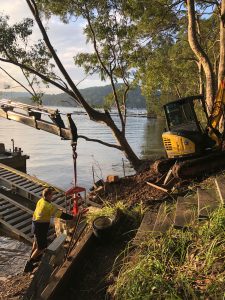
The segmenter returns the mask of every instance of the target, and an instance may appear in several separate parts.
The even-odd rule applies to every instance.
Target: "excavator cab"
[[[168,131],[164,132],[162,135],[164,145],[168,158],[176,158],[192,156],[200,154],[207,150],[212,148],[216,144],[209,136],[203,127],[198,119],[196,112],[196,102],[200,103],[204,109],[204,99],[202,95],[197,95],[199,96],[194,96],[183,98],[167,104],[164,107]],[[207,120],[208,118],[205,108],[203,111]]]

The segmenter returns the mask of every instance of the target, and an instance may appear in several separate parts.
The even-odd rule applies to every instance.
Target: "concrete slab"
[[[199,188],[197,189],[198,201],[198,214],[199,218],[208,218],[212,213],[215,209],[219,207],[221,203],[218,196],[217,195],[216,190],[212,189],[206,190]]]
[[[194,196],[190,197],[178,197],[177,199],[176,212],[175,218],[174,227],[179,228],[184,228],[189,227],[195,223],[197,221],[198,217],[198,204],[197,197],[192,197]]]
[[[222,204],[224,205],[225,203],[225,178],[220,176],[217,176],[215,180],[215,182],[219,196]]]

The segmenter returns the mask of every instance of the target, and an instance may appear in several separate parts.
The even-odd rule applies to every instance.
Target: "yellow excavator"
[[[192,96],[176,100],[165,105],[164,108],[168,130],[162,134],[163,143],[168,159],[157,161],[154,166],[155,170],[160,173],[163,173],[171,168],[174,176],[184,178],[197,176],[209,170],[214,170],[225,166],[225,152],[222,151],[222,144],[225,137],[219,132],[219,128],[223,115],[224,117],[225,95],[225,80],[222,80],[215,100],[212,108],[212,112],[208,115],[203,95]]]

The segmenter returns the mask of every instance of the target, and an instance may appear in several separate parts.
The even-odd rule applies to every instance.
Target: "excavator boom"
[[[214,104],[213,102],[212,112],[209,118],[209,127],[214,128],[212,129],[217,129],[219,126],[220,121],[222,116],[223,116],[224,111],[223,107],[225,104],[225,80],[222,80],[219,87]]]
[[[72,141],[72,143],[77,142],[77,130],[76,126],[71,117],[71,114],[67,114],[68,127],[66,127],[59,111],[38,106],[34,106],[8,100],[0,100],[0,116],[9,120],[13,120],[18,122],[35,128],[41,130],[60,136],[63,139]],[[49,121],[42,118],[43,115],[49,118]]]

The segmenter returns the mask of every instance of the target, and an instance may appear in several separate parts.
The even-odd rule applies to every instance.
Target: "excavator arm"
[[[208,125],[209,135],[212,139],[216,141],[216,142],[219,147],[222,141],[221,138],[221,134],[219,131],[219,127],[221,119],[224,113],[225,97],[225,79],[223,79],[220,84],[216,97],[216,98],[213,104],[212,111],[209,117],[208,121]]]
[[[13,120],[31,127],[51,133],[59,136],[63,139],[67,140],[71,140],[71,143],[76,143],[78,138],[76,125],[75,124],[71,117],[71,114],[67,114],[68,127],[66,127],[59,111],[47,108],[40,106],[34,106],[21,103],[2,99],[4,100],[0,100],[0,116],[9,120]]]

